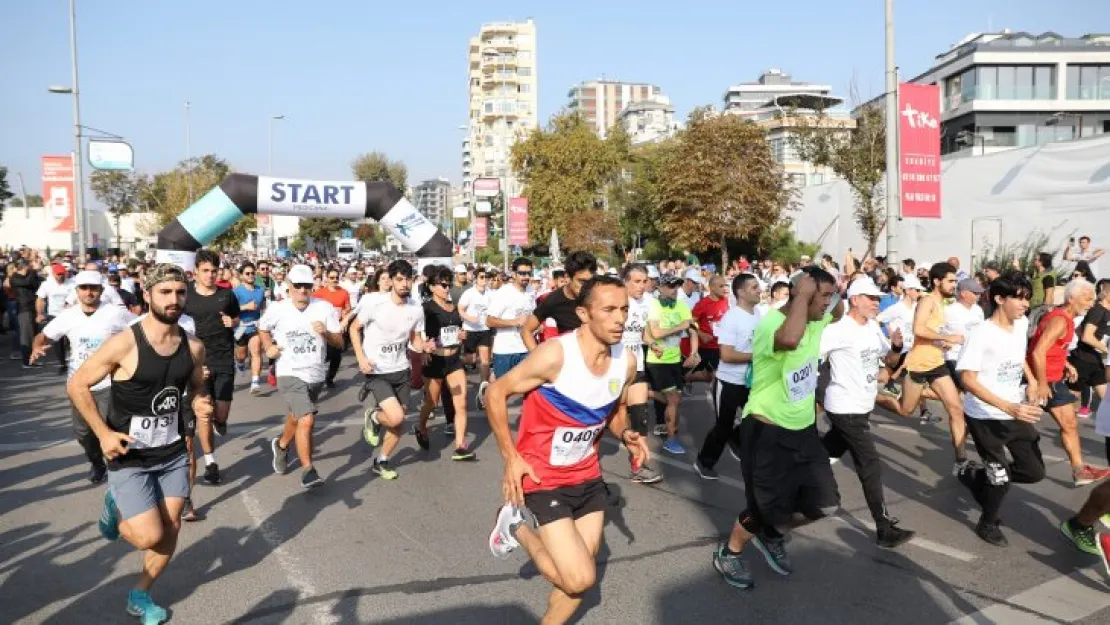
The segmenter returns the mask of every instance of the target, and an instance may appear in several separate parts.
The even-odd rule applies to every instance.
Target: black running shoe
[[[220,483],[220,477],[219,468],[216,463],[206,465],[203,480],[210,485],[216,485]]]
[[[452,461],[471,461],[476,460],[476,456],[474,452],[465,447],[460,447],[455,449],[452,455]]]
[[[426,433],[421,431],[417,425],[413,424],[411,430],[415,437],[420,448],[425,451],[430,450],[430,443],[429,438]]]
[[[106,479],[107,471],[106,465],[101,464],[99,465],[93,465],[90,469],[88,475],[88,481],[92,484],[97,484],[101,483]]]
[[[999,522],[987,523],[981,519],[977,525],[976,530],[976,534],[984,541],[998,547],[1008,547],[1008,541],[1001,531]]]
[[[224,422],[213,420],[213,429],[216,434],[221,437],[225,436],[227,432],[227,421],[222,421]]]
[[[877,528],[877,543],[879,547],[891,549],[895,548],[911,540],[915,535],[915,531],[901,529],[894,522]]]
[[[323,478],[319,476],[314,467],[310,467],[308,470],[303,472],[301,482],[303,488],[310,489],[319,486],[323,483]]]

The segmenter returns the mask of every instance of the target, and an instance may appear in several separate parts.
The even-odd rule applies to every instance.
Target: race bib
[[[399,355],[405,352],[408,342],[406,341],[402,341],[400,342],[381,345],[379,349],[379,358],[383,360],[387,360],[391,361],[399,357]]]
[[[130,449],[142,449],[162,447],[175,442],[180,438],[178,423],[179,413],[175,413],[158,416],[132,416],[128,434],[136,440],[128,445]]]
[[[75,372],[101,345],[105,339],[101,337],[83,337],[76,341],[71,341],[71,352],[70,373]]]
[[[594,454],[596,441],[600,434],[605,424],[600,424],[595,426],[582,428],[568,427],[557,427],[553,434],[549,462],[551,466],[569,466],[574,465]]]
[[[294,366],[310,366],[322,362],[320,347],[315,335],[305,332],[287,334],[286,338],[287,346],[282,352],[283,356],[288,355]]]
[[[813,395],[816,389],[818,376],[816,360],[812,360],[798,368],[784,373],[784,380],[789,401],[794,402],[802,401]]]
[[[459,330],[458,326],[447,326],[445,327],[441,327],[439,335],[439,347],[451,347],[459,345],[458,336]]]

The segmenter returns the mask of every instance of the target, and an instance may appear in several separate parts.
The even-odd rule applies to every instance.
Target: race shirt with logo
[[[337,310],[330,302],[312,297],[302,311],[290,300],[284,300],[273,304],[264,314],[258,324],[259,330],[271,333],[274,342],[281,350],[275,366],[275,377],[295,377],[309,384],[324,382],[326,373],[326,343],[323,336],[313,328],[313,322],[320,322],[328,333],[339,333],[341,329]]]
[[[840,321],[830,324],[821,335],[819,358],[829,361],[830,371],[830,382],[825,392],[823,406],[829,412],[835,414],[867,414],[874,408],[878,384],[878,376],[884,358],[891,348],[890,342],[876,321],[870,320],[863,324],[845,315]]]
[[[664,306],[660,299],[653,299],[649,306],[648,317],[649,322],[655,321],[661,330],[667,330],[677,327],[684,321],[692,320],[691,311],[681,299],[676,300],[669,306]],[[648,364],[672,364],[681,362],[681,341],[686,332],[679,332],[667,336],[661,339],[654,340],[652,344],[662,347],[662,355],[656,355],[655,351],[649,349],[646,358]]]
[[[463,328],[469,332],[477,332],[490,330],[485,322],[491,299],[491,292],[488,288],[481,292],[475,287],[471,287],[464,292],[459,299],[458,304],[459,309],[463,311],[469,316],[478,318],[478,323],[472,323],[468,321],[463,321]]]
[[[36,293],[37,297],[46,301],[45,311],[45,315],[51,317],[56,317],[62,313],[66,308],[66,299],[70,292],[75,289],[75,283],[72,281],[66,281],[59,283],[56,279],[50,278],[41,283]]]
[[[535,307],[535,303],[532,297],[526,292],[522,291],[512,284],[505,284],[492,295],[487,316],[504,320],[509,320],[528,315],[532,313]],[[518,354],[528,352],[520,333],[520,329],[516,327],[496,328],[492,348],[492,354]]]
[[[876,319],[881,324],[887,328],[888,334],[896,329],[900,330],[903,343],[902,353],[908,353],[913,346],[914,340],[913,323],[917,305],[907,306],[904,301],[900,301],[880,313]]]
[[[527,493],[581,484],[601,477],[597,449],[599,440],[613,413],[627,379],[630,354],[625,346],[618,344],[610,348],[611,361],[607,370],[601,375],[595,375],[587,366],[578,343],[578,332],[570,332],[554,338],[562,347],[563,364],[557,377],[553,382],[543,384],[525,397],[521,412],[516,447],[521,456],[533,469],[540,480],[539,484],[525,477],[522,490]]]
[[[774,347],[774,336],[786,320],[786,315],[779,310],[770,310],[756,328],[753,340],[752,383],[748,404],[744,408],[744,418],[756,414],[787,430],[802,430],[815,424],[815,396],[818,374],[818,364],[821,336],[833,317],[827,313],[821,320],[808,322],[802,338],[794,350],[776,351]]]
[[[967,338],[971,330],[985,319],[983,309],[974,303],[970,308],[958,302],[954,302],[945,306],[944,311],[945,324],[941,332],[945,334],[957,334]],[[963,343],[954,345],[945,352],[945,361],[957,361],[963,348]]]
[[[45,326],[42,332],[50,340],[55,342],[64,337],[68,339],[70,344],[67,363],[68,377],[72,377],[79,367],[106,341],[112,336],[127,328],[135,316],[129,311],[122,307],[102,303],[93,313],[85,313],[79,306],[66,309]],[[110,375],[93,385],[90,390],[97,391],[107,388],[111,385]]]
[[[375,293],[364,296],[360,302],[358,317],[363,328],[363,353],[373,364],[373,374],[381,374],[402,371],[410,367],[407,349],[411,335],[414,331],[424,332],[424,315],[422,306],[409,298],[400,304],[396,304],[391,293]]]
[[[647,327],[648,315],[654,297],[646,292],[639,300],[629,297],[629,310],[622,338],[623,345],[629,348],[637,360],[637,371],[645,371],[644,343],[643,339],[644,331]]]
[[[977,381],[993,394],[1005,401],[1020,403],[1024,398],[1024,370],[1028,340],[1028,318],[1022,317],[1013,323],[1009,331],[1003,329],[991,320],[976,325],[969,334],[956,366],[957,371],[977,371]],[[1011,416],[1002,410],[980,399],[970,392],[965,392],[963,404],[965,413],[968,418],[994,420],[1014,420]]]

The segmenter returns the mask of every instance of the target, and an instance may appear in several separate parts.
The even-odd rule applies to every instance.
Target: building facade
[[[420,213],[437,226],[442,226],[450,216],[451,212],[452,188],[450,181],[445,178],[439,178],[424,181],[414,186],[412,196],[414,205]]]
[[[605,138],[608,132],[618,121],[620,112],[631,103],[651,100],[658,97],[663,97],[662,90],[656,85],[605,80],[585,81],[568,90],[568,110],[580,112],[585,120],[591,124],[600,137]]]
[[[1110,34],[1089,34],[1076,38],[1067,38],[1052,32],[1037,34],[1006,31],[999,33],[972,33],[936,58],[931,68],[907,82],[939,85],[941,94],[942,154],[978,155],[1055,141],[1091,137],[1110,133]]]
[[[617,122],[623,125],[625,130],[629,136],[632,146],[654,143],[665,140],[674,136],[679,127],[674,117],[674,108],[667,97],[662,95],[657,95],[650,98],[632,102],[625,106],[617,115]]]
[[[513,194],[519,193],[510,165],[511,146],[538,126],[536,31],[534,20],[530,19],[523,22],[503,22],[484,24],[476,37],[470,38],[468,48],[468,116],[462,148],[463,203],[469,208],[473,203],[472,184],[475,177],[501,178],[503,187]]]

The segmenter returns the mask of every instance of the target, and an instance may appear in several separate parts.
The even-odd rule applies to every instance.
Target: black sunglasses
[[[514,272],[516,275],[523,276],[531,276],[532,272],[531,270],[517,270]]]
[[[306,290],[310,290],[313,288],[313,284],[300,283],[296,284],[291,284],[294,289]]]

